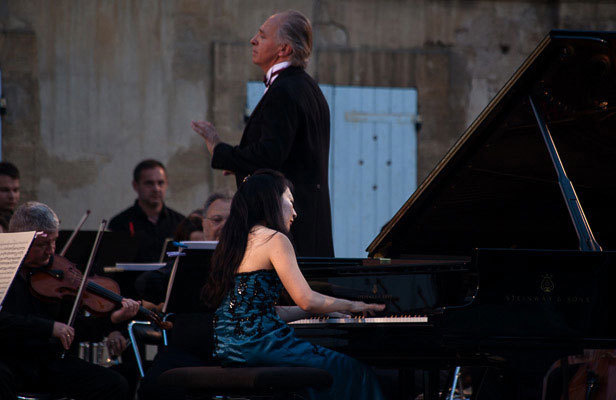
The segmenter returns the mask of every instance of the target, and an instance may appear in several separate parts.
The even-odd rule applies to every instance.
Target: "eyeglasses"
[[[205,219],[209,220],[216,224],[224,223],[226,221],[227,217],[220,216],[218,215],[214,215],[216,216],[209,217],[205,217]]]

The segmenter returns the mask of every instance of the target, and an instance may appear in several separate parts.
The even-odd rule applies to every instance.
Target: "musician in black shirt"
[[[133,206],[129,208],[112,218],[108,226],[111,231],[127,232],[138,240],[139,246],[134,262],[155,262],[159,259],[165,239],[172,238],[179,223],[184,219],[183,215],[165,206],[164,200],[168,184],[166,170],[163,164],[158,161],[149,159],[141,162],[137,165],[133,173],[133,180],[132,185],[138,197]]]
[[[16,166],[9,162],[3,161],[0,164],[0,232],[8,232],[8,224],[15,208],[19,202],[20,196],[20,173]]]

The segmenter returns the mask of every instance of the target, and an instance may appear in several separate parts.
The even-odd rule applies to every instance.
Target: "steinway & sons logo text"
[[[555,294],[556,285],[555,285],[552,274],[543,274],[539,281],[538,294],[534,295],[518,294],[505,294],[504,299],[506,304],[591,304],[591,300],[589,296]]]

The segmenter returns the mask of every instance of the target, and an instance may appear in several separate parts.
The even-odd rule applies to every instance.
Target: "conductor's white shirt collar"
[[[291,64],[289,61],[283,61],[272,66],[266,73],[264,81],[266,86],[264,92],[266,92],[270,86],[278,76],[278,73],[284,69],[288,68]]]

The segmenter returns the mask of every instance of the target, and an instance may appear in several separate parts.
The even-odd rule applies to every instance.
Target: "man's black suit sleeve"
[[[0,314],[0,342],[15,343],[16,340],[21,339],[30,339],[32,338],[44,340],[50,338],[52,334],[54,321],[49,319],[32,316],[27,316],[17,315],[7,312],[2,311]]]
[[[244,146],[231,146],[225,143],[220,143],[215,147],[212,159],[212,168],[227,170],[242,174],[250,174],[260,168],[269,168],[279,170],[289,155],[294,142],[301,116],[298,105],[284,87],[272,87],[272,92],[268,93],[258,113],[252,117],[246,135],[250,137],[258,137],[258,140]]]

